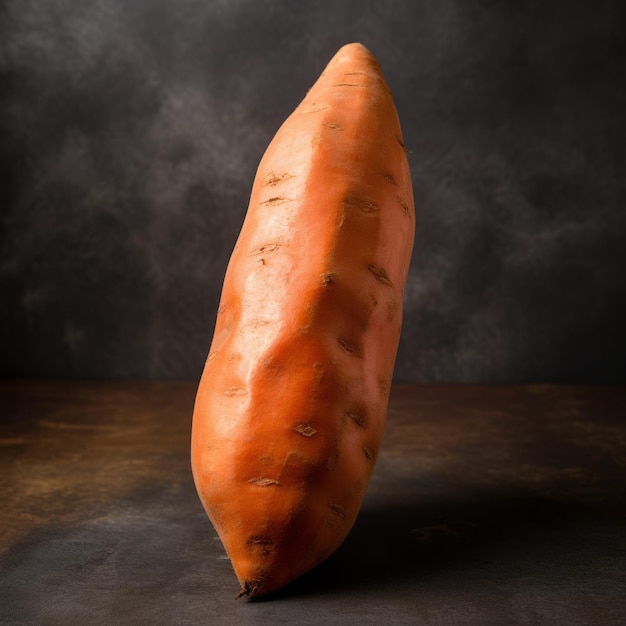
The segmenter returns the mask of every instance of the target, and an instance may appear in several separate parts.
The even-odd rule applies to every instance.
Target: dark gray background
[[[0,103],[2,192],[0,250],[0,376],[198,378],[208,350],[223,274],[243,217],[258,160],[280,123],[292,111],[335,51],[346,42],[361,41],[376,55],[393,90],[410,154],[417,212],[416,246],[406,296],[405,325],[396,370],[396,381],[437,382],[613,382],[625,380],[626,220],[626,3],[619,1],[473,1],[469,0],[312,2],[241,0],[5,0],[0,6]]]

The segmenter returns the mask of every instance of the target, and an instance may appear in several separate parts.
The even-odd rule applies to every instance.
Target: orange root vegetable
[[[279,129],[259,164],[245,220],[226,273],[212,344],[199,386],[194,409],[191,450],[193,475],[200,499],[224,545],[245,595],[253,598],[273,592],[324,561],[344,541],[356,518],[379,451],[401,327],[403,294],[414,238],[414,208],[410,174],[399,122],[391,93],[373,56],[359,43],[342,46],[302,102]]]

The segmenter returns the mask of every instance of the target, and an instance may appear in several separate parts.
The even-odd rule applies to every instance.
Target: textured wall
[[[198,377],[209,346],[223,273],[243,217],[256,165],[273,133],[302,97],[336,49],[348,41],[361,41],[376,55],[393,90],[409,148],[417,208],[416,248],[406,296],[405,324],[395,379],[407,381],[621,381],[625,380],[626,245],[626,6],[623,2],[440,0],[298,2],[246,0],[5,0],[0,7],[0,149],[2,188],[0,251],[0,374],[9,376]]]

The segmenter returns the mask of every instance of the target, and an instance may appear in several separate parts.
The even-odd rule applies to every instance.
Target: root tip
[[[252,582],[245,580],[239,592],[236,597],[236,599],[240,599],[241,597],[245,596],[252,600],[259,596],[262,585],[263,584],[253,581]]]

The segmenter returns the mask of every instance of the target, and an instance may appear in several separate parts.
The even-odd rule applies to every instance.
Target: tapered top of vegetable
[[[226,549],[244,594],[252,598],[274,592],[323,561],[343,542],[356,518],[379,451],[402,319],[402,297],[413,245],[414,211],[410,173],[398,118],[390,91],[372,54],[358,43],[341,47],[298,107],[281,126],[261,160],[253,186],[248,211],[226,273],[212,344],[197,394],[192,430],[192,466],[198,494]]]

